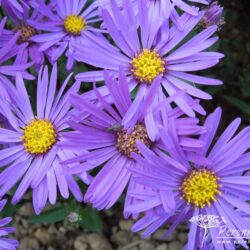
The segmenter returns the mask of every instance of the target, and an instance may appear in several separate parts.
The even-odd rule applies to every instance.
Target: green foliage
[[[75,202],[72,198],[71,203],[66,205],[64,204],[59,204],[55,207],[44,212],[37,216],[31,216],[30,221],[35,224],[48,223],[64,222],[65,226],[69,225],[82,228],[83,230],[91,232],[102,233],[103,229],[103,224],[102,219],[99,212],[95,209],[89,206],[84,206],[84,204]]]
[[[249,66],[243,73],[239,78],[239,81],[241,92],[244,98],[250,97],[250,64]]]
[[[12,205],[10,201],[8,201],[1,213],[1,216],[2,218],[7,217],[12,217],[25,203],[25,201],[23,201],[19,203],[16,205]]]
[[[67,216],[68,220],[67,223],[81,228],[84,230],[92,232],[101,233],[103,230],[103,225],[102,218],[100,214],[96,209],[91,207],[92,206],[87,206],[81,203],[77,203],[73,198],[68,208],[68,212]],[[77,220],[74,222],[70,222],[69,218],[70,214],[74,214],[77,215]]]
[[[45,223],[53,223],[57,222],[62,221],[66,218],[67,214],[67,208],[62,206],[59,206],[46,211],[37,216],[35,216],[35,215],[31,217],[31,222],[36,224]]]
[[[81,209],[80,209],[79,213],[80,219],[79,226],[84,229],[88,231],[99,233],[101,233],[103,230],[103,226],[102,219],[99,212],[95,209],[88,206]]]
[[[233,106],[237,108],[244,113],[248,115],[250,115],[250,105],[245,101],[236,97],[225,95],[222,97],[229,102],[227,103],[229,103]]]

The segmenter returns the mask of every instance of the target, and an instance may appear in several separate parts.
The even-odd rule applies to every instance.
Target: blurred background
[[[221,62],[217,68],[217,66],[210,70],[210,73],[217,78],[221,79],[224,83],[223,85],[215,88],[207,87],[207,91],[214,95],[214,100],[211,102],[203,102],[203,104],[209,113],[217,106],[221,106],[223,109],[223,120],[227,123],[239,116],[242,117],[245,124],[249,124],[250,118],[250,30],[249,26],[250,20],[250,15],[248,14],[250,10],[250,2],[247,0],[236,1],[238,0],[220,0],[219,2],[224,8],[224,17],[225,23],[221,28],[219,35],[220,38],[217,44],[219,51],[225,54],[225,58]]]
[[[73,199],[66,202],[62,200],[53,208],[49,207],[39,216],[34,216],[31,204],[24,201],[15,207],[9,205],[5,208],[4,215],[14,215],[14,222],[17,228],[17,232],[15,236],[21,243],[20,250],[110,250],[114,249],[125,250],[177,250],[182,249],[187,239],[187,227],[183,225],[169,237],[163,241],[161,237],[166,230],[162,229],[146,240],[140,240],[140,235],[130,233],[130,228],[134,222],[129,220],[125,222],[122,218],[122,206],[118,204],[108,212],[99,212],[89,207],[82,204],[76,204]],[[221,129],[234,119],[240,116],[243,120],[243,126],[250,123],[250,14],[250,4],[249,0],[221,0],[220,2],[225,8],[224,15],[225,23],[221,28],[219,35],[220,39],[216,46],[219,51],[225,54],[225,57],[219,65],[207,71],[203,72],[204,75],[210,75],[223,80],[224,85],[215,87],[206,87],[205,90],[211,93],[214,97],[214,101],[204,101],[202,103],[208,112],[212,112],[218,105],[224,109]],[[64,72],[62,69],[60,78],[65,79]],[[29,195],[25,199],[30,200]]]

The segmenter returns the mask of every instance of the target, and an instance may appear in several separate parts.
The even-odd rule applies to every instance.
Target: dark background
[[[249,125],[250,121],[250,0],[221,0],[219,3],[225,7],[224,14],[225,23],[221,28],[219,35],[218,50],[226,55],[224,57],[218,67],[217,65],[209,71],[215,77],[220,79],[225,83],[221,86],[205,87],[215,98],[211,101],[206,101],[202,103],[210,113],[217,106],[221,106],[223,110],[223,123],[227,124],[236,117],[242,117],[244,125]]]

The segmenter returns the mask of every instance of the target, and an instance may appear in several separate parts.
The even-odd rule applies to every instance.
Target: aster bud
[[[78,213],[74,212],[70,212],[68,216],[67,217],[68,222],[73,223],[73,224],[78,222],[80,218],[79,217]]]
[[[207,27],[212,26],[210,25],[215,25],[222,26],[225,22],[224,23],[224,19],[222,16],[224,8],[219,5],[217,1],[214,1],[206,10],[204,16],[202,20],[202,26]]]

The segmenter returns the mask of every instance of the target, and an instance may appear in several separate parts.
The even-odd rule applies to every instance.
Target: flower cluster
[[[164,224],[170,225],[164,237],[168,235],[181,223],[190,223],[190,230],[186,249],[234,249],[234,242],[230,241],[227,245],[218,245],[216,240],[219,230],[217,226],[211,226],[208,233],[202,234],[206,224],[194,223],[196,218],[224,218],[232,230],[244,230],[250,227],[248,218],[250,206],[247,202],[249,195],[250,178],[248,174],[250,159],[250,126],[237,133],[241,122],[239,118],[233,121],[220,136],[216,136],[222,111],[219,107],[201,123],[199,118],[207,114],[200,101],[213,99],[211,95],[202,90],[199,85],[221,85],[221,80],[205,76],[200,71],[211,68],[220,62],[224,55],[212,49],[218,38],[217,33],[223,22],[222,15],[223,8],[218,3],[207,0],[98,0],[88,2],[84,0],[36,0],[10,1],[1,0],[0,4],[5,14],[0,23],[0,160],[0,198],[11,195],[12,204],[17,204],[27,192],[31,192],[35,212],[39,214],[48,202],[54,205],[59,195],[67,200],[71,192],[78,202],[89,203],[98,210],[111,208],[124,195],[124,218],[132,217],[137,220],[132,228],[133,233],[144,229],[142,236],[147,237]],[[16,241],[0,238],[0,249],[14,249],[18,245]],[[71,74],[61,83],[58,70],[58,64],[64,70],[78,70],[75,75]],[[13,228],[2,228],[1,236],[13,232]],[[1,220],[1,226],[10,222],[9,218]],[[81,181],[87,185],[86,193],[81,188]],[[85,90],[88,82],[93,83],[91,89]],[[4,206],[6,200],[1,200],[0,209]],[[34,80],[33,84],[25,80]]]
[[[0,248],[3,250],[15,250],[18,245],[19,245],[18,241],[11,239],[6,238],[9,234],[15,232],[15,228],[13,227],[6,227],[12,220],[12,218],[10,217],[7,217],[0,219]],[[0,201],[0,211],[1,213],[6,204],[7,200],[5,199]]]

